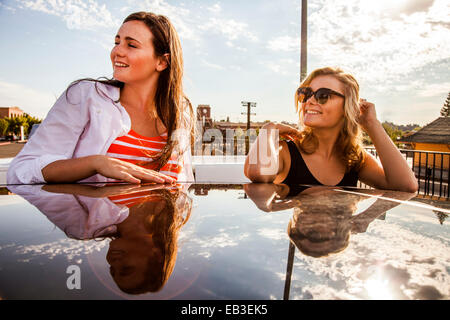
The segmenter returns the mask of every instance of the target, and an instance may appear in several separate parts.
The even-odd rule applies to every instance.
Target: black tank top
[[[289,185],[299,184],[318,185],[323,185],[312,175],[307,166],[303,158],[296,145],[293,141],[286,141],[288,146],[291,159],[291,163],[289,171],[287,176],[282,183]],[[358,174],[356,170],[352,169],[343,176],[342,180],[335,186],[356,186],[358,179]]]

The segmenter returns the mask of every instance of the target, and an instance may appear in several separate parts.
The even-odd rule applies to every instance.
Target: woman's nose
[[[314,95],[311,95],[307,100],[305,103],[317,103],[317,102]]]
[[[125,55],[124,49],[122,45],[119,44],[115,46],[112,50],[112,54],[115,55],[122,57]]]

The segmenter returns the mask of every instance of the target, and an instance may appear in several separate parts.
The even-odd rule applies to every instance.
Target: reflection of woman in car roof
[[[359,216],[352,216],[356,211],[358,202],[362,200],[361,196],[356,196],[328,190],[305,190],[301,200],[301,205],[294,208],[293,216],[289,222],[287,231],[290,238],[300,251],[308,256],[319,257],[344,250],[348,245],[353,225],[352,221]],[[318,200],[320,196],[321,201]]]
[[[370,195],[388,195],[394,199],[409,200],[414,194],[401,192],[374,190],[366,190],[367,194],[349,191],[336,187],[314,186],[310,187],[297,185],[253,184],[244,185],[246,193],[255,203],[261,209],[268,212],[285,210],[294,208],[293,215],[288,225],[287,232],[291,240],[302,253],[315,257],[321,257],[342,251],[348,246],[351,233],[360,233],[365,232],[372,221],[388,210],[398,205],[398,202],[372,198],[373,203],[361,212],[358,212],[360,204],[370,199]]]
[[[124,292],[134,294],[149,292],[156,292],[162,288],[172,273],[175,264],[177,253],[177,240],[179,231],[189,218],[191,203],[183,203],[188,208],[177,208],[176,201],[176,196],[166,189],[154,191],[144,199],[140,199],[130,205],[130,213],[127,219],[117,225],[117,231],[109,245],[107,260],[110,265],[110,273],[119,288]],[[183,216],[183,211],[187,209],[188,216]]]
[[[126,184],[98,187],[87,185],[76,184],[74,185],[46,185],[42,186],[34,185],[9,186],[10,191],[18,194],[37,207],[51,221],[69,237],[82,240],[110,238],[109,249],[106,257],[110,267],[110,273],[117,285],[123,292],[134,294],[157,291],[161,289],[172,274],[177,255],[177,242],[179,231],[189,218],[193,204],[187,194],[175,186],[149,185],[144,186]]]

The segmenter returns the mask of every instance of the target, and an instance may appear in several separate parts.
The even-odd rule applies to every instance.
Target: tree
[[[9,122],[5,119],[0,119],[0,136],[5,136],[7,134],[9,127]]]
[[[395,144],[398,144],[397,140],[402,137],[403,133],[403,132],[394,126],[386,122],[383,122],[382,125],[384,129],[388,135]]]
[[[24,133],[26,133],[28,128],[27,118],[24,116],[16,116],[18,117],[4,118],[9,122],[9,126],[8,131],[12,133],[17,136],[19,136],[21,131],[20,127],[23,126],[24,128]]]
[[[443,117],[449,117],[450,115],[450,91],[445,102],[440,112],[440,115]]]
[[[34,124],[39,124],[43,121],[41,119],[31,116],[25,113],[24,116],[26,118],[27,124],[27,130],[25,131],[25,135],[29,135],[32,128]]]
[[[19,136],[21,132],[21,126],[25,127],[24,128],[24,136],[28,136],[33,125],[43,121],[39,119],[31,116],[25,113],[24,115],[13,117],[6,117],[0,120],[0,136],[8,135],[9,134],[13,134]]]

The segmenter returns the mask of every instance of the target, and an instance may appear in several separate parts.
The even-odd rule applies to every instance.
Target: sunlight
[[[394,298],[393,297],[389,289],[389,282],[387,279],[383,279],[381,274],[378,271],[374,276],[366,280],[364,287],[367,291],[368,294],[371,299],[380,300],[391,300]]]

